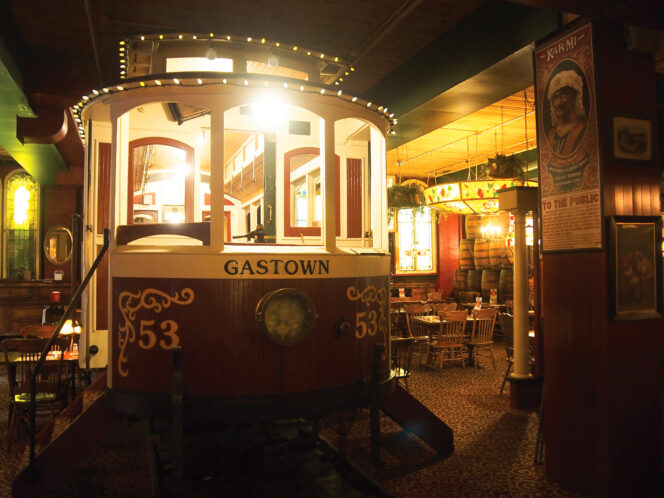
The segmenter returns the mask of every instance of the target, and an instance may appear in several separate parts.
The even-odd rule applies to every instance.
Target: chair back
[[[504,345],[507,357],[509,358],[513,357],[513,340],[514,336],[513,325],[513,315],[508,313],[500,313],[499,316],[499,320],[500,328],[502,333]]]
[[[6,339],[1,342],[7,368],[9,388],[10,402],[29,402],[32,370],[47,344],[48,339],[32,338]],[[61,351],[54,359],[48,359],[43,363],[39,374],[36,380],[37,403],[44,402],[54,402],[65,392],[63,360],[65,348],[70,344],[68,339],[58,339],[54,342],[52,350]]]
[[[412,337],[426,336],[427,334],[426,328],[418,325],[414,318],[414,317],[428,315],[430,314],[430,306],[427,304],[409,303],[411,304],[404,304],[404,308],[406,312],[406,319],[409,335]]]
[[[390,301],[390,312],[391,334],[394,335],[402,335],[403,330],[405,327],[405,315],[406,314],[402,313],[403,309],[403,303],[396,301]]]
[[[475,343],[491,343],[493,340],[493,334],[497,312],[497,308],[489,308],[485,309],[472,309],[472,315],[474,319],[471,341]]]
[[[468,315],[467,310],[462,310],[458,311],[444,311],[439,313],[441,324],[440,332],[438,342],[459,342],[463,340],[465,334],[464,333]]]
[[[435,300],[441,300],[442,298],[442,290],[438,289],[433,289],[430,293],[430,299]]]
[[[412,355],[412,345],[414,341],[412,338],[405,338],[391,342],[392,354],[392,367],[397,378],[400,379],[410,376]]]
[[[440,315],[441,312],[452,311],[456,311],[457,307],[457,302],[444,302],[442,303],[438,303],[432,304],[431,308],[433,313]]]

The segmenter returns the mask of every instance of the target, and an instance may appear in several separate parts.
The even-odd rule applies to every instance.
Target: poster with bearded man
[[[547,252],[602,248],[601,186],[600,182],[597,126],[594,93],[594,73],[591,23],[551,41],[537,50],[535,55],[537,96],[540,197],[542,220],[542,250]]]

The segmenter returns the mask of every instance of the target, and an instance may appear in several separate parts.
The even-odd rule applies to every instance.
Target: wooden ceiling
[[[536,147],[536,128],[534,88],[532,86],[524,90],[391,150],[387,154],[387,174],[405,178],[417,177],[426,181],[441,175],[485,163],[488,157],[493,157],[497,154],[509,155],[531,149]]]
[[[354,65],[356,71],[346,77],[340,86],[346,93],[362,95],[385,76],[482,5],[485,0],[378,0],[319,2],[307,0],[262,0],[242,1],[192,0],[185,2],[178,0],[85,0],[61,2],[45,2],[41,0],[6,0],[8,13],[17,32],[30,73],[40,76],[39,91],[53,90],[71,97],[73,103],[90,90],[117,82],[120,77],[118,42],[130,36],[144,34],[179,33],[219,33],[277,41],[334,55]]]

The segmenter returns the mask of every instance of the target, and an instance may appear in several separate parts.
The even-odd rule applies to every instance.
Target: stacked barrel
[[[490,300],[491,289],[497,289],[499,302],[513,298],[512,250],[507,247],[505,237],[509,229],[509,213],[504,213],[495,215],[465,215],[465,238],[461,239],[459,245],[459,269],[455,271],[454,284],[456,293],[465,292],[473,292],[480,296],[486,301]],[[495,227],[494,231],[488,233],[481,228],[491,226]]]

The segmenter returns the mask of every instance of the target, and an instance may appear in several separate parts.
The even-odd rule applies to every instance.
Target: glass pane
[[[6,279],[31,279],[36,278],[37,234],[37,229],[39,198],[39,183],[26,172],[19,172],[9,176],[6,183],[5,199],[6,213],[5,223],[6,229]]]
[[[397,221],[398,227],[397,231],[399,239],[399,258],[398,271],[417,271],[430,272],[434,270],[434,243],[433,239],[434,233],[430,208],[424,208],[422,212],[410,209],[399,210]]]
[[[182,149],[172,146],[160,144],[148,144],[135,147],[133,151],[133,223],[140,223],[165,222],[169,223],[185,221],[185,184],[188,176],[191,176],[191,167],[187,162],[186,152]]]
[[[372,233],[371,204],[372,198],[370,184],[371,174],[370,170],[371,132],[370,125],[360,119],[348,118],[335,121],[335,153],[339,160],[339,178],[340,227],[337,244],[342,246],[369,247],[373,246]]]
[[[257,229],[269,235],[264,241],[274,242],[274,200],[265,201],[266,188],[274,196],[275,181],[274,176],[274,139],[266,139],[266,130],[255,105],[247,105],[226,110],[224,117],[224,214],[226,222],[227,241],[239,243],[254,242],[254,237],[250,234]],[[267,224],[262,215],[267,204],[269,206],[268,213],[272,218]]]
[[[295,226],[308,226],[308,212],[307,191],[306,184],[302,181],[299,185],[295,190]]]
[[[399,270],[413,270],[415,261],[413,254],[414,236],[413,211],[409,209],[399,210],[397,215],[399,244]]]
[[[294,203],[294,207],[291,212],[291,222],[294,226],[303,227],[309,227],[320,226],[322,217],[322,201],[320,191],[320,178],[321,172],[319,155],[304,154],[291,157],[290,166],[290,181],[292,196]],[[312,217],[307,213],[312,213],[316,214],[316,204],[318,199],[320,199],[320,209],[319,218]],[[316,182],[318,182],[318,195],[309,196],[310,189],[315,189]]]

